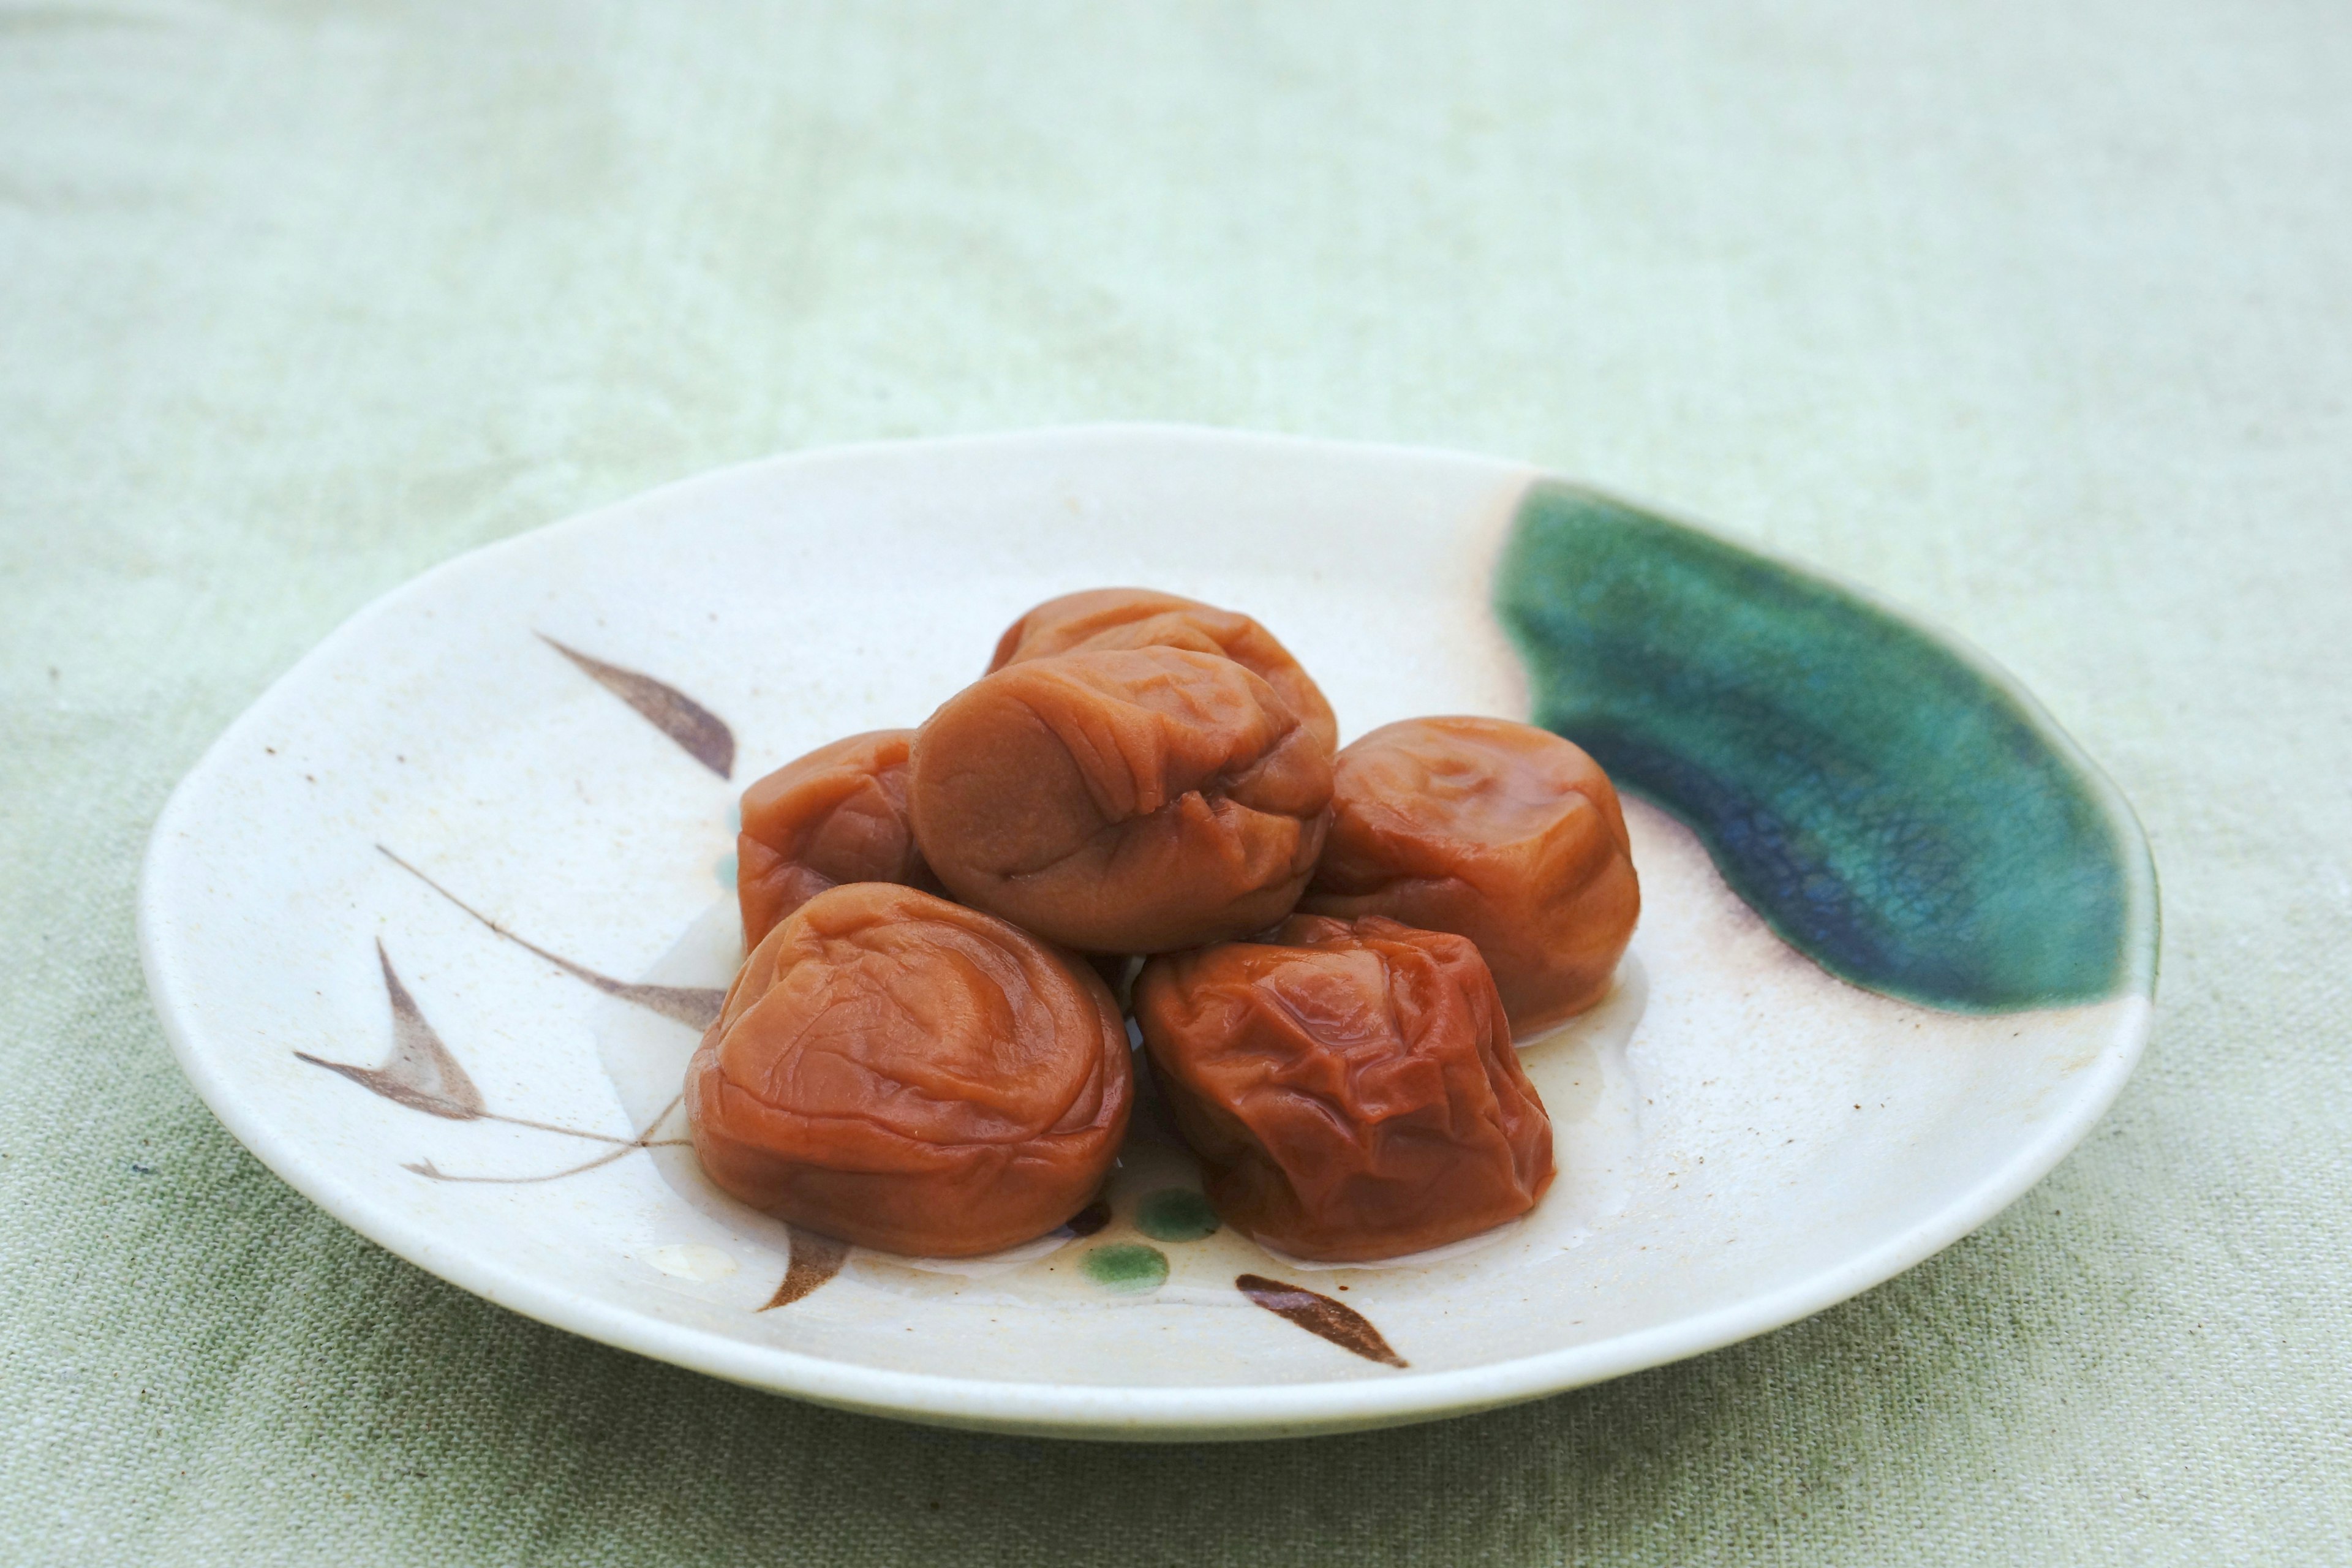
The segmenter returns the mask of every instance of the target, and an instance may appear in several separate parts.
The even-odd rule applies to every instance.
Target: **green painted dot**
[[[1134,1244],[1117,1244],[1090,1250],[1082,1261],[1086,1273],[1097,1283],[1120,1293],[1139,1293],[1158,1289],[1168,1278],[1170,1268],[1166,1256],[1156,1248]]]
[[[1144,1197],[1137,1208],[1136,1225],[1142,1232],[1157,1240],[1177,1244],[1200,1240],[1216,1232],[1220,1222],[1202,1193],[1192,1189],[1177,1187],[1159,1190]]]
[[[714,868],[717,879],[723,887],[731,888],[736,886],[738,879],[738,860],[736,856],[730,855],[718,861]]]

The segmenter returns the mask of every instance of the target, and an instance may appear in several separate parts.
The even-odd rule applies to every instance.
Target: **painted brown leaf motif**
[[[482,1095],[425,1018],[397,974],[380,938],[376,949],[388,994],[393,1021],[394,1045],[390,1057],[379,1067],[371,1068],[325,1059],[298,1051],[297,1058],[340,1074],[382,1096],[407,1107],[446,1119],[463,1121],[481,1119],[487,1114]]]
[[[787,1272],[770,1300],[758,1310],[763,1311],[787,1306],[804,1298],[834,1278],[845,1262],[849,1248],[846,1243],[795,1226],[790,1227],[792,1246]]]
[[[656,726],[688,753],[723,779],[730,779],[737,744],[729,726],[705,708],[674,688],[644,674],[605,663],[541,634],[534,634]]]
[[[448,1184],[520,1185],[550,1182],[599,1169],[641,1149],[685,1146],[691,1141],[684,1138],[656,1138],[655,1131],[683,1101],[677,1096],[642,1131],[631,1138],[482,1110],[479,1119],[608,1144],[607,1151],[586,1161],[550,1172],[515,1175],[454,1173],[443,1171],[430,1159],[404,1163],[403,1168],[427,1179]]]
[[[724,988],[671,986],[619,981],[563,958],[517,935],[462,900],[426,874],[379,843],[378,851],[497,935],[519,946],[596,989],[672,1019],[701,1033],[716,1020],[725,1001]]]
[[[1404,1368],[1409,1364],[1392,1350],[1374,1324],[1345,1304],[1304,1288],[1254,1274],[1238,1275],[1234,1285],[1251,1302],[1359,1356],[1396,1368]]]

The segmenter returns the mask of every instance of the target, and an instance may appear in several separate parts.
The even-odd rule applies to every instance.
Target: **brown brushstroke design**
[[[845,1264],[849,1249],[847,1243],[796,1226],[791,1226],[791,1253],[787,1272],[768,1302],[757,1310],[765,1311],[787,1306],[806,1297],[836,1276]]]
[[[1253,1303],[1359,1356],[1402,1370],[1409,1363],[1395,1353],[1374,1325],[1358,1311],[1332,1299],[1295,1285],[1252,1274],[1242,1274],[1235,1279],[1236,1288]]]
[[[559,1179],[602,1167],[640,1149],[685,1146],[691,1142],[686,1138],[656,1139],[652,1134],[682,1102],[683,1095],[675,1097],[634,1139],[625,1141],[607,1135],[493,1116],[489,1119],[614,1143],[617,1146],[580,1164],[537,1175],[511,1176],[454,1173],[442,1171],[429,1159],[404,1163],[403,1168],[421,1176],[444,1183],[484,1184],[531,1184]]]
[[[1108,1225],[1114,1214],[1107,1201],[1098,1198],[1091,1202],[1066,1221],[1060,1230],[1074,1238],[1083,1238],[1098,1233]]]
[[[392,1053],[380,1067],[369,1068],[331,1061],[299,1051],[293,1053],[300,1059],[334,1071],[397,1103],[437,1117],[462,1121],[488,1117],[482,1095],[425,1016],[396,973],[381,939],[375,943],[392,1014],[394,1042]]]
[[[637,1137],[628,1138],[490,1111],[478,1089],[423,1014],[394,969],[380,937],[375,942],[394,1022],[394,1047],[391,1056],[377,1068],[334,1061],[299,1050],[291,1053],[299,1059],[337,1074],[404,1107],[455,1121],[481,1120],[616,1145],[613,1152],[555,1176],[596,1167],[637,1148],[654,1146],[650,1134],[683,1099],[678,1097]],[[498,1178],[454,1176],[436,1171],[428,1161],[404,1168],[444,1181],[530,1181],[553,1178]]]
[[[682,987],[622,982],[561,957],[512,932],[456,896],[426,874],[380,843],[375,845],[380,853],[495,933],[605,994],[641,1006],[702,1032],[717,1020],[726,995],[724,988]]]
[[[722,779],[730,779],[737,742],[728,724],[677,689],[643,674],[606,663],[574,649],[541,632],[533,634],[628,705]]]
[[[641,1149],[688,1145],[691,1140],[679,1139],[625,1143],[584,1163],[555,1172],[526,1176],[503,1176],[442,1172],[430,1159],[403,1163],[402,1168],[422,1177],[454,1184],[531,1184],[551,1181],[597,1169]],[[568,1129],[549,1129],[564,1132]],[[593,1136],[575,1132],[575,1136]]]

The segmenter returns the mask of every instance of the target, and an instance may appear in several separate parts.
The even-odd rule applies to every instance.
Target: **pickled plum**
[[[907,814],[908,756],[915,731],[901,729],[855,735],[821,747],[761,778],[743,792],[738,849],[738,893],[747,950],[756,946],[774,926],[808,900],[835,885],[866,881],[890,882],[939,890],[913,838]]]
[[[1331,752],[1265,680],[1223,656],[1153,647],[1071,653],[1016,661],[965,689],[929,719],[913,743],[909,807],[917,840],[933,872],[958,899],[1016,922],[1048,940],[1090,952],[1151,953],[1262,930],[1289,912],[1315,866],[1328,822]]]
[[[1138,588],[1106,588],[1066,595],[1038,605],[1014,622],[1002,637],[988,669],[992,672],[1020,660],[1083,650],[1167,647],[1227,657],[1268,682],[1303,722],[1329,747],[1337,747],[1337,721],[1321,690],[1286,647],[1258,622],[1249,616],[1172,595]]]
[[[706,1173],[730,1195],[777,1217],[846,1241],[910,1255],[956,1257],[986,1254],[1042,1236],[1087,1205],[1109,1172],[1129,1119],[1133,1091],[1129,1050],[1118,1007],[1085,963],[992,916],[910,888],[869,881],[822,891],[773,928],[747,959],[687,1072],[686,1102],[693,1146]]]
[[[1638,918],[1641,899],[1622,807],[1606,774],[1582,750],[1551,732],[1506,720],[1462,717],[1413,719],[1381,727],[1352,742],[1336,758],[1334,822],[1300,910],[1348,919],[1371,914],[1471,938],[1489,965],[1516,1033],[1523,1035],[1555,1024],[1592,1005],[1606,991]]]
[[[1519,1065],[1494,984],[1474,944],[1460,936],[1416,930],[1377,916],[1352,921],[1294,915],[1266,942],[1234,942],[1150,959],[1135,984],[1135,1008],[1156,1077],[1185,1139],[1203,1163],[1210,1202],[1235,1228],[1297,1258],[1363,1262],[1415,1252],[1475,1235],[1528,1211],[1553,1178],[1550,1120]]]

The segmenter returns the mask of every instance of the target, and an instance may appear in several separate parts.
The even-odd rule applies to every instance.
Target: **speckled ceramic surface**
[[[2109,1104],[2139,1052],[2153,982],[2156,896],[2144,843],[2123,802],[2019,689],[1981,659],[1858,595],[1708,535],[1498,461],[1178,429],[1117,427],[812,453],[699,478],[451,562],[363,611],[270,689],[184,782],[154,830],[140,907],[150,987],[185,1072],[234,1134],[314,1201],[416,1264],[534,1318],[724,1377],[853,1408],[1001,1430],[1126,1437],[1249,1436],[1342,1429],[1465,1412],[1575,1386],[1759,1333],[1872,1286],[1968,1232],[2047,1172]],[[1046,595],[1109,583],[1156,585],[1255,614],[1316,673],[1349,737],[1420,712],[1530,715],[1587,745],[1627,787],[1644,917],[1613,993],[1590,1015],[1522,1049],[1556,1125],[1561,1177],[1528,1219],[1443,1252],[1370,1268],[1301,1265],[1216,1226],[1187,1157],[1148,1103],[1105,1198],[1055,1235],[1001,1258],[950,1265],[845,1249],[749,1213],[705,1184],[680,1138],[678,1079],[740,952],[730,894],[734,797],[758,774],[841,733],[913,723],[982,669],[1003,626]]]

